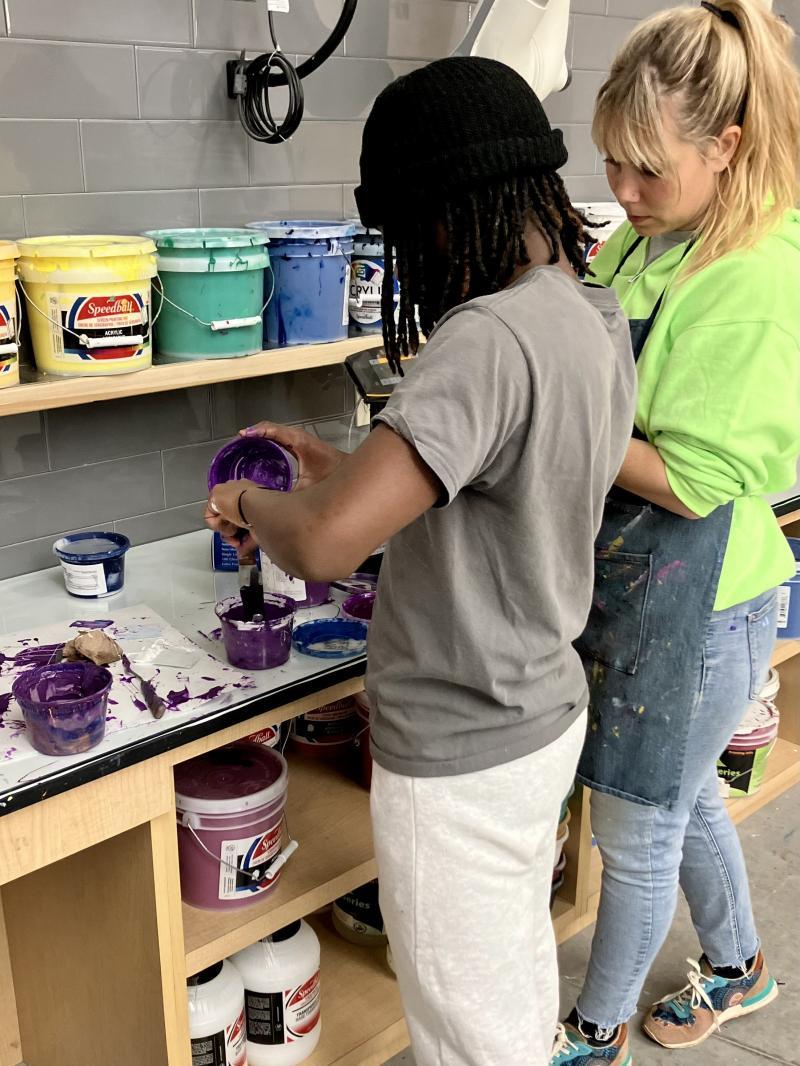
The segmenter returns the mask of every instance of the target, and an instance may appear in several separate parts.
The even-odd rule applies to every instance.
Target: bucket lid
[[[293,633],[293,642],[299,652],[311,656],[330,659],[347,657],[364,653],[366,649],[368,628],[363,622],[338,617],[330,619],[320,619],[304,623],[296,627]]]
[[[112,235],[83,235],[79,234],[25,238],[17,242],[21,256],[29,258],[89,258],[94,259],[121,256],[146,255],[154,254],[156,250],[153,240],[140,236]]]
[[[20,254],[18,246],[15,242],[7,240],[0,240],[0,260],[3,260],[13,258],[17,258]]]
[[[67,535],[54,543],[52,552],[65,562],[83,564],[113,559],[123,555],[130,547],[130,541],[125,535],[114,532],[98,531],[91,531]]]
[[[145,235],[153,240],[159,250],[172,248],[185,249],[256,247],[266,245],[270,239],[266,233],[244,228],[176,228],[145,231]]]
[[[341,222],[334,222],[322,220],[305,220],[287,221],[264,221],[248,223],[248,228],[260,231],[268,235],[269,239],[294,239],[301,240],[338,239],[352,237],[355,233],[355,224],[349,221]]]
[[[176,805],[181,811],[201,814],[230,815],[268,805],[281,796],[287,788],[288,771],[286,762],[282,755],[273,749],[249,742],[237,742],[178,765],[175,769]]]
[[[262,942],[280,943],[291,939],[299,933],[302,927],[302,923],[299,919],[276,931],[263,939]]]
[[[187,979],[187,987],[194,987],[206,984],[212,981],[222,973],[224,962],[217,962]]]

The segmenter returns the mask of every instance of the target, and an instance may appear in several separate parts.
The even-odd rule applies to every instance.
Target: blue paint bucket
[[[357,225],[355,234],[350,283],[349,310],[349,336],[355,337],[367,334],[381,334],[383,326],[381,301],[385,267],[385,252],[382,234]],[[399,284],[396,277],[394,283],[394,305],[396,314],[399,303]]]
[[[779,639],[800,639],[800,538],[786,538],[796,559],[796,571],[795,575],[778,588],[778,603],[779,609],[777,635]]]
[[[122,534],[108,531],[91,531],[67,535],[54,543],[53,552],[60,560],[67,591],[74,596],[84,598],[103,598],[120,592],[124,586],[125,555],[130,547],[130,540]]]
[[[270,349],[287,346],[331,342],[348,337],[350,266],[355,228],[354,224],[320,221],[251,222],[247,228],[259,230],[269,237],[271,262],[265,278],[265,302],[269,299],[264,320],[264,347]]]

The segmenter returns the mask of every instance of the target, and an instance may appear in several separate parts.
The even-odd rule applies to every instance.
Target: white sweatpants
[[[382,907],[417,1066],[549,1066],[558,1015],[558,977],[556,951],[549,910],[556,831],[561,804],[573,781],[587,723],[584,713],[561,738],[546,748],[507,764],[476,773],[440,778],[407,778],[374,766],[371,803]]]

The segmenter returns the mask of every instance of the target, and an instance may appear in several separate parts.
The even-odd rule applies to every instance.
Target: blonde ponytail
[[[793,33],[787,23],[771,13],[764,0],[715,0],[716,12],[704,7],[679,7],[657,14],[637,27],[622,48],[598,96],[592,134],[599,148],[617,160],[661,176],[669,176],[671,168],[663,142],[662,107],[667,98],[672,102],[680,136],[703,152],[728,126],[741,125],[741,141],[727,170],[720,175],[717,192],[698,228],[701,240],[686,269],[687,277],[730,251],[748,247],[779,224],[787,209],[797,204],[800,196],[800,76],[792,58]]]

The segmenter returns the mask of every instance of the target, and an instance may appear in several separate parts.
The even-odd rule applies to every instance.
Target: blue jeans
[[[759,944],[752,909],[745,863],[739,839],[719,792],[715,762],[738,726],[748,705],[765,681],[776,634],[777,602],[774,590],[746,603],[715,613],[706,630],[701,689],[690,727],[686,759],[679,800],[672,811],[594,792],[591,799],[592,825],[604,862],[601,900],[589,968],[577,1009],[584,1020],[609,1029],[634,1015],[647,974],[669,931],[675,912],[679,884],[686,898],[702,949],[714,967],[741,967],[758,952]]]

